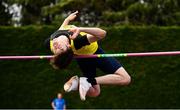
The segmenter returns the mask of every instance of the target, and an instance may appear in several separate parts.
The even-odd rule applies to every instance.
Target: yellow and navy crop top
[[[84,32],[80,32],[80,34],[73,40],[68,39],[70,40],[71,47],[74,53],[74,54],[79,55],[94,54],[98,48],[98,44],[97,42],[89,43],[86,36],[88,34]],[[63,30],[59,30],[52,34],[50,38],[46,39],[45,44],[47,48],[52,49],[52,40],[55,38],[61,36],[59,35],[64,35],[68,36],[74,34],[70,32],[67,33],[67,29],[68,30],[76,26],[72,25],[68,25],[62,28],[61,29]]]

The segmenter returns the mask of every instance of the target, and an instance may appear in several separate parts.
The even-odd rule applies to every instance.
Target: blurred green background
[[[49,37],[51,33],[57,29],[68,14],[76,10],[79,10],[79,15],[76,20],[72,23],[78,26],[90,26],[101,27],[107,31],[107,37],[98,43],[108,53],[142,52],[161,51],[177,51],[180,47],[180,1],[176,0],[1,0],[0,3],[0,55],[47,55],[51,54],[43,45],[45,38]],[[101,86],[101,95],[96,98],[89,98],[84,102],[81,101],[77,92],[68,93],[64,93],[64,97],[67,102],[67,108],[71,109],[74,108],[78,109],[85,108],[97,109],[100,108],[128,108],[180,108],[180,79],[180,56],[162,56],[160,57],[145,57],[117,58],[132,77],[132,83],[128,86],[124,87],[118,86]],[[81,74],[75,61],[65,70],[54,70],[49,64],[48,60],[0,60],[0,109],[21,108],[40,109],[51,108],[50,103],[59,91],[63,92],[63,84],[72,76],[76,74],[80,76]],[[97,73],[99,75],[104,75],[99,69]]]

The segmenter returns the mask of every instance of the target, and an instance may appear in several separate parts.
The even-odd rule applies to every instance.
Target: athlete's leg
[[[97,84],[104,84],[119,85],[128,85],[130,83],[131,79],[129,75],[119,62],[119,61],[112,57],[109,57],[105,58],[100,58],[96,60],[96,66],[100,69],[105,73],[106,73],[106,75],[98,77],[96,77]],[[104,54],[104,52],[100,47],[97,52],[97,54]]]
[[[118,68],[114,74],[110,74],[98,77],[96,77],[96,80],[98,84],[104,84],[119,85],[127,85],[131,82],[131,78],[124,68],[122,67],[119,68],[119,70]]]
[[[87,96],[93,97],[97,97],[100,93],[100,85],[98,83],[97,85],[93,85],[89,90],[87,93]]]
[[[98,85],[93,86],[93,87],[90,88],[87,94],[88,96],[95,97],[99,95],[100,93],[100,87],[99,85],[104,84],[119,85],[127,85],[131,82],[131,78],[123,67],[120,67],[120,68],[116,70],[114,74],[110,74],[102,76],[97,77],[95,78],[97,82]]]
[[[74,76],[72,77],[64,84],[64,88],[65,92],[75,91],[78,90],[79,83],[79,79],[78,76]]]
[[[131,81],[131,79],[129,75],[119,62],[114,58],[110,57],[106,58],[96,58],[92,59],[95,61],[92,61],[97,63],[93,64],[93,66],[97,67],[103,71],[103,72],[107,74],[106,75],[97,77],[95,78],[96,80],[97,85],[93,85],[89,90],[87,94],[88,96],[92,96],[94,97],[99,95],[100,93],[100,87],[99,85],[103,84],[120,85],[128,85]],[[104,54],[104,51],[100,48],[98,48],[97,52],[94,54]],[[87,65],[87,67],[89,67],[92,65]]]
[[[86,98],[84,96],[85,91],[86,93],[86,95],[91,97],[95,97],[99,95],[100,93],[100,87],[97,83],[95,78],[96,76],[96,59],[88,58],[86,59],[77,59],[77,62],[83,74],[84,78],[80,78],[80,82],[79,89],[81,99],[82,99]],[[88,91],[86,91],[87,89],[85,88],[89,87],[88,84],[89,86],[88,82],[89,84],[90,82],[91,86],[92,87],[88,88]],[[83,80],[85,79],[87,78],[87,80]]]

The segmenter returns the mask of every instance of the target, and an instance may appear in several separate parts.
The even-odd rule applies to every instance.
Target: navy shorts
[[[111,74],[116,73],[114,72],[122,66],[115,58],[111,57],[106,57],[104,58],[88,58],[76,59],[78,64],[80,68],[83,73],[83,76],[89,78],[95,78],[96,76],[96,68],[98,68],[102,71],[107,74]],[[104,51],[100,48],[99,47],[95,53],[96,54],[104,54]]]

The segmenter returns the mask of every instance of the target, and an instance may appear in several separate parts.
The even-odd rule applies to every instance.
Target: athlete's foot
[[[70,78],[64,85],[64,90],[67,92],[78,90],[79,80],[78,76],[74,76]]]
[[[87,93],[91,86],[92,88],[92,85],[88,82],[86,77],[80,77],[80,81],[79,84],[80,82],[79,87],[79,92],[81,100],[84,100],[82,101],[86,100],[86,95]]]

